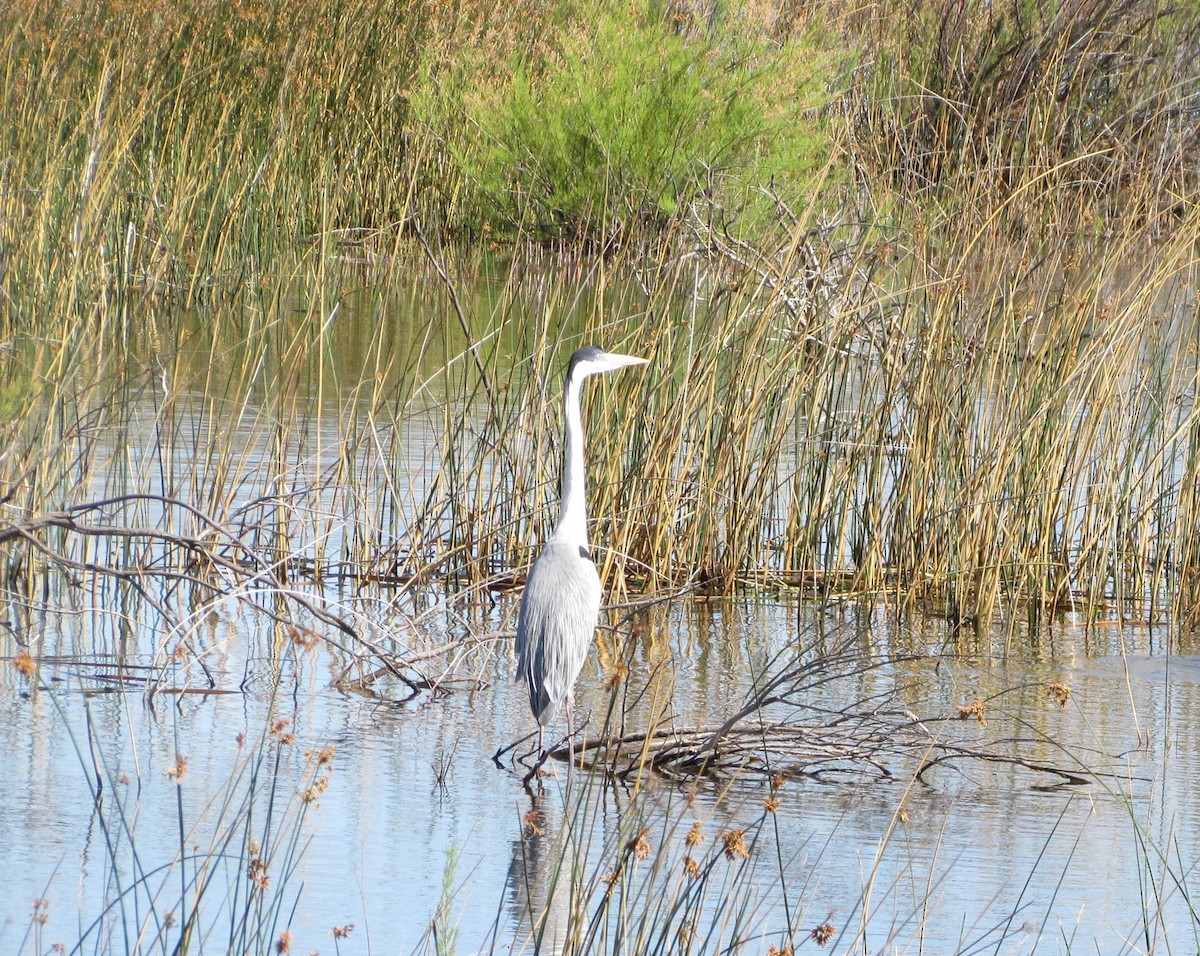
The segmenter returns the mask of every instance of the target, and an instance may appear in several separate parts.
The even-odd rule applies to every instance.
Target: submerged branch
[[[160,495],[130,494],[72,506],[61,510],[23,517],[0,527],[0,545],[24,545],[49,565],[67,573],[107,578],[133,589],[172,630],[178,625],[166,602],[152,594],[149,583],[190,586],[203,596],[203,605],[219,599],[232,599],[275,622],[308,636],[318,637],[348,657],[347,675],[354,668],[367,675],[354,682],[345,679],[338,683],[366,685],[385,674],[396,678],[415,694],[455,686],[447,669],[440,674],[425,673],[420,665],[431,654],[408,660],[373,642],[350,622],[292,587],[283,575],[290,567],[290,557],[266,556],[240,535],[188,503]],[[150,503],[162,508],[163,516],[158,526],[120,522],[112,517],[122,510]],[[86,558],[73,554],[68,540],[71,536],[110,544],[107,558]],[[190,533],[170,529],[172,511],[187,514],[202,530]],[[287,608],[295,608],[332,631],[320,634],[293,619]],[[132,559],[117,547],[121,541],[140,545]],[[64,538],[57,548],[46,540],[48,531],[64,532]],[[84,520],[92,514],[109,518],[101,524]],[[202,661],[198,661],[212,687],[215,682]],[[283,600],[272,604],[262,599],[268,596]],[[350,647],[338,640],[339,635],[350,639]]]
[[[609,735],[558,746],[550,755],[563,761],[571,750],[582,764],[623,779],[648,770],[675,779],[752,773],[777,781],[793,777],[887,780],[902,776],[929,784],[930,771],[946,766],[966,775],[971,766],[1005,766],[1052,778],[1055,785],[1083,785],[1106,775],[1076,760],[1071,767],[1055,765],[1041,755],[1049,741],[1035,736],[988,735],[983,703],[961,707],[956,714],[919,718],[901,702],[899,686],[868,695],[841,709],[822,708],[814,699],[816,689],[830,682],[860,679],[865,673],[901,663],[895,658],[864,660],[847,647],[824,656],[808,647],[782,663],[775,674],[749,694],[743,706],[721,723],[688,727],[654,727],[645,731]],[[963,734],[951,728],[969,720],[978,730]]]

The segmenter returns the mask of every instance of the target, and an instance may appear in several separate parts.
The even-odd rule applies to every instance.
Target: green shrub
[[[463,59],[418,97],[418,107],[432,122],[467,131],[465,136],[446,135],[465,181],[467,218],[474,214],[541,235],[585,234],[611,236],[635,226],[662,227],[698,199],[744,197],[747,185],[809,172],[826,161],[828,137],[814,117],[800,118],[814,87],[825,86],[826,57],[817,59],[818,67],[795,70],[795,58],[805,55],[800,43],[784,46],[760,36],[740,36],[733,26],[702,37],[678,33],[661,20],[604,9],[559,32],[549,52],[519,51],[491,77],[492,66]]]

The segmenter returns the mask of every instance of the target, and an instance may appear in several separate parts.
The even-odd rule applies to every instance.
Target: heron
[[[647,363],[648,359],[607,352],[593,345],[576,349],[569,361],[564,382],[565,445],[560,510],[553,532],[530,569],[521,600],[516,633],[517,679],[526,683],[531,709],[538,725],[538,753],[544,753],[544,730],[555,718],[561,706],[565,706],[569,737],[573,688],[597,626],[601,601],[601,583],[590,551],[587,527],[583,433],[580,399],[582,382],[589,376]]]

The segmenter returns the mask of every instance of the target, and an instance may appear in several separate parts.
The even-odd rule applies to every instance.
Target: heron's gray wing
[[[553,720],[562,701],[569,696],[584,661],[596,627],[601,599],[600,583],[594,564],[577,547],[551,541],[536,560],[527,579],[521,603],[516,642],[518,678],[527,684],[532,712],[543,727]]]

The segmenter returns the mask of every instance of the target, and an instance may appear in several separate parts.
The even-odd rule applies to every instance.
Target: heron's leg
[[[539,758],[540,758],[545,754],[544,741],[544,734],[545,730],[543,725],[539,721],[537,725],[538,743],[537,749]]]
[[[572,693],[567,698],[565,702],[567,713],[567,783],[570,784],[572,766],[575,762],[575,697]]]

